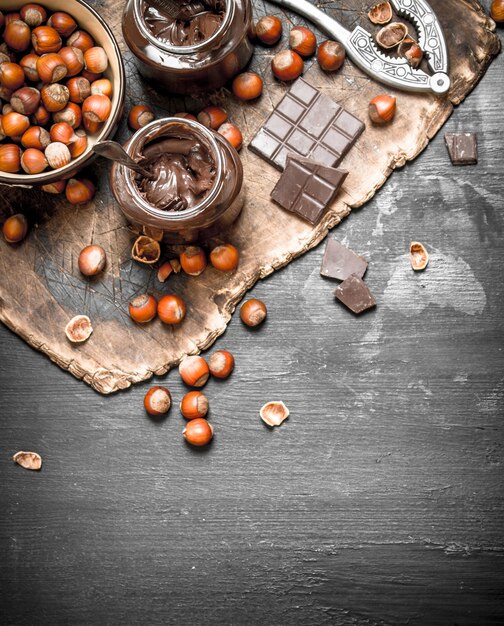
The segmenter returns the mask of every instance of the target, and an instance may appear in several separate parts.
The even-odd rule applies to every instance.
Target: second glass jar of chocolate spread
[[[127,0],[123,17],[123,33],[126,42],[134,54],[141,74],[162,88],[173,93],[187,95],[220,87],[243,69],[252,55],[253,47],[248,36],[252,22],[251,0],[204,0],[189,2],[182,2],[170,0]],[[172,17],[174,5],[181,7],[176,17]]]
[[[156,120],[137,131],[124,147],[128,154],[145,169],[149,176],[144,176],[118,163],[113,164],[110,177],[112,191],[126,217],[139,231],[150,236],[161,235],[167,243],[189,243],[218,235],[236,220],[243,206],[244,199],[242,162],[236,150],[219,134],[194,121],[173,117]]]

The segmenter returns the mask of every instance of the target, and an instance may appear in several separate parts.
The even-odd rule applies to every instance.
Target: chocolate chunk
[[[364,129],[364,124],[344,108],[302,79],[298,78],[247,147],[277,168],[283,170],[289,153],[310,158],[324,165],[333,167],[340,163],[345,155],[355,142]]]
[[[477,153],[477,137],[476,133],[446,133],[444,137],[451,161],[453,165],[466,165],[475,164],[478,162]]]
[[[314,161],[289,154],[285,170],[275,186],[271,193],[272,199],[285,209],[298,215],[313,224],[318,223],[325,209],[333,200],[346,177],[348,172],[325,166]]]
[[[367,286],[359,276],[352,274],[341,283],[335,290],[335,297],[348,307],[354,314],[359,314],[367,310],[376,306],[376,302]]]
[[[343,280],[347,279],[350,275],[354,274],[361,278],[364,276],[368,265],[367,261],[347,247],[333,239],[328,239],[322,262],[320,273],[323,276]]]

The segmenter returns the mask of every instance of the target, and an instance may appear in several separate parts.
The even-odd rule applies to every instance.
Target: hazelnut
[[[24,148],[35,148],[40,150],[44,150],[50,142],[50,137],[49,132],[45,129],[39,126],[32,126],[21,136],[21,143]]]
[[[129,304],[128,309],[131,319],[138,323],[146,323],[151,321],[156,316],[157,310],[157,302],[154,296],[150,294],[142,294],[135,297]]]
[[[272,45],[278,42],[282,34],[282,22],[277,16],[264,16],[258,20],[255,26],[255,35],[261,42],[267,45]]]
[[[62,46],[62,41],[58,32],[53,28],[46,25],[35,27],[31,34],[32,44],[35,52],[40,55],[52,52],[58,52]]]
[[[144,398],[144,407],[147,413],[154,416],[162,415],[168,412],[171,407],[172,401],[171,394],[167,388],[160,386],[154,386],[146,394]]]
[[[86,203],[92,200],[95,194],[95,187],[92,182],[86,179],[80,179],[70,178],[66,184],[65,193],[67,199],[71,204],[76,205]]]
[[[41,186],[41,190],[47,193],[54,194],[62,194],[65,190],[66,184],[66,180],[60,180],[52,183],[49,183],[45,185]]]
[[[105,51],[101,46],[95,46],[88,49],[84,52],[84,61],[85,69],[90,72],[97,74],[101,74],[107,69],[108,65],[108,59],[107,55]]]
[[[58,111],[53,114],[53,119],[55,123],[61,122],[65,122],[69,124],[73,129],[77,129],[80,125],[82,120],[82,112],[80,108],[76,103],[72,102],[68,102],[64,108]]]
[[[369,116],[373,123],[380,125],[388,124],[394,118],[396,109],[396,98],[389,95],[379,95],[371,100],[368,107]]]
[[[20,67],[23,69],[26,79],[32,82],[36,82],[40,80],[39,79],[37,68],[37,62],[40,57],[34,53],[30,53],[21,58],[19,62]]]
[[[200,356],[195,355],[191,356],[188,356],[181,361],[179,365],[179,372],[182,379],[187,385],[195,387],[203,387],[206,383],[210,375],[210,371],[207,362]]]
[[[185,418],[189,420],[197,418],[201,418],[206,416],[209,408],[209,403],[207,398],[201,391],[189,391],[182,399],[180,403],[180,411]]]
[[[221,125],[217,132],[225,138],[237,151],[241,148],[243,141],[243,137],[241,132],[239,128],[234,124],[228,122]]]
[[[188,119],[193,121],[197,121],[197,117],[194,115],[190,113],[186,112],[179,112],[174,114],[174,117],[178,117],[184,119]]]
[[[91,244],[84,247],[79,254],[78,262],[78,266],[81,273],[86,276],[94,276],[101,272],[104,268],[106,263],[106,254],[104,249],[99,245],[95,244]]]
[[[11,62],[3,62],[0,66],[0,84],[5,88],[13,91],[19,88],[24,84],[25,78],[25,74],[22,67],[19,64]],[[3,99],[9,99],[8,97]]]
[[[145,105],[136,105],[132,107],[128,116],[128,123],[131,129],[136,130],[148,124],[153,121],[155,116],[153,110],[149,106]]]
[[[84,66],[84,57],[82,51],[77,48],[68,46],[60,49],[58,53],[64,62],[67,70],[67,75],[70,77],[75,76],[81,72]]]
[[[77,140],[77,136],[73,128],[66,122],[57,122],[51,126],[50,131],[50,138],[52,142],[60,142],[68,146],[70,144]]]
[[[49,164],[52,169],[58,169],[64,166],[71,162],[71,157],[70,152],[68,148],[64,143],[55,141],[50,143],[45,150],[45,156]]]
[[[289,47],[303,57],[308,57],[314,54],[316,47],[316,38],[313,32],[308,28],[301,26],[296,26],[291,31],[289,37]]]
[[[219,350],[212,354],[208,363],[210,372],[214,377],[223,379],[229,377],[234,368],[234,357],[229,351]]]
[[[9,137],[18,137],[23,135],[25,131],[29,128],[30,122],[28,117],[15,111],[11,111],[3,116],[2,121],[3,134]]]
[[[29,3],[20,8],[20,17],[30,28],[34,28],[41,25],[46,21],[47,17],[47,12],[41,5]]]
[[[189,421],[183,431],[183,436],[188,443],[195,446],[205,446],[213,439],[213,428],[205,418],[197,418]]]
[[[94,94],[85,99],[82,106],[82,111],[84,122],[97,123],[103,123],[109,118],[112,108],[112,103],[109,97],[102,94]]]
[[[198,276],[205,270],[207,263],[205,254],[202,248],[195,246],[189,246],[181,253],[179,259],[184,272],[192,276]]]
[[[31,119],[34,124],[41,126],[48,124],[51,118],[49,113],[42,103],[40,104],[36,111],[32,114]]]
[[[264,405],[260,410],[260,417],[269,427],[279,426],[288,418],[290,411],[282,401],[270,401]]]
[[[31,34],[30,27],[22,20],[17,19],[9,22],[5,27],[3,35],[3,39],[9,48],[17,52],[23,52],[30,46]]]
[[[66,44],[69,46],[79,48],[83,53],[94,46],[94,41],[90,35],[86,31],[78,30],[73,32],[67,40]]]
[[[383,49],[391,49],[397,46],[408,34],[408,30],[405,24],[398,22],[392,22],[380,29],[376,35],[376,41]]]
[[[58,83],[51,83],[42,87],[41,92],[42,102],[47,111],[51,113],[57,112],[63,109],[67,105],[69,98],[69,91],[67,87]]]
[[[12,144],[0,144],[0,171],[12,173],[18,172],[21,168],[21,151],[18,145]]]
[[[40,92],[36,89],[32,87],[22,87],[14,92],[11,97],[10,103],[14,111],[28,116],[34,113],[38,108],[40,101]]]
[[[185,317],[186,313],[186,306],[182,298],[173,294],[168,294],[160,298],[157,309],[159,317],[163,323],[170,325],[175,325],[181,323]]]
[[[257,73],[249,71],[239,74],[234,80],[232,84],[232,91],[235,96],[241,100],[246,101],[256,99],[262,94],[263,88],[263,80]]]
[[[109,79],[105,78],[100,79],[96,80],[91,84],[91,94],[93,95],[97,94],[101,94],[106,96],[112,99],[113,92],[113,88],[112,83]]]
[[[77,129],[75,132],[75,140],[68,146],[72,159],[77,158],[84,153],[87,148],[88,144],[88,140],[86,132],[82,129]]]
[[[155,263],[160,259],[161,250],[159,242],[158,242],[150,237],[143,235],[137,238],[134,243],[132,249],[132,258],[137,261],[150,265]]]
[[[322,70],[327,71],[336,71],[343,65],[346,55],[344,47],[338,42],[327,40],[320,45],[317,51],[317,60]]]
[[[223,244],[215,247],[210,254],[210,262],[214,268],[220,271],[227,272],[235,270],[237,268],[239,261],[239,251],[231,244]]]
[[[272,60],[271,65],[273,73],[279,80],[286,81],[291,81],[299,77],[302,73],[304,68],[304,64],[302,59],[297,52],[290,50],[283,50],[275,55]]]
[[[21,241],[26,237],[28,229],[28,223],[24,215],[20,214],[16,214],[6,219],[3,225],[2,230],[5,241],[9,243],[17,243]]]
[[[51,83],[58,82],[64,78],[67,74],[68,70],[64,60],[58,53],[47,53],[39,57],[36,64],[36,67],[40,80],[46,83]]]
[[[68,339],[73,343],[80,343],[84,342],[89,338],[93,331],[93,329],[89,317],[85,315],[77,315],[69,321],[65,328],[65,333]]]
[[[490,15],[494,21],[500,23],[504,22],[504,0],[493,0],[490,7]]]
[[[69,14],[64,12],[59,11],[52,14],[47,22],[47,25],[55,29],[62,37],[67,38],[76,30],[77,24],[73,18]]]
[[[211,129],[216,130],[227,120],[228,115],[226,111],[220,107],[213,106],[209,106],[200,111],[197,116],[197,120],[206,127]]]
[[[425,269],[429,261],[429,255],[427,251],[422,243],[414,241],[410,243],[410,260],[413,271],[420,271]]]
[[[392,18],[392,8],[389,1],[377,3],[370,9],[368,13],[368,17],[372,23],[380,25],[387,24]]]
[[[24,171],[28,174],[37,174],[42,172],[48,167],[48,163],[44,154],[41,150],[34,148],[28,148],[23,152],[21,159],[21,165]]]
[[[263,322],[267,315],[267,309],[265,304],[261,300],[255,299],[249,299],[240,307],[240,318],[244,324],[250,327],[254,327],[257,326]]]
[[[399,44],[398,51],[399,56],[405,58],[411,66],[415,68],[419,66],[422,60],[423,56],[423,52],[418,43],[408,36]]]
[[[28,451],[20,451],[13,455],[12,460],[18,464],[22,467],[29,470],[37,471],[41,469],[42,465],[42,458],[39,453]]]

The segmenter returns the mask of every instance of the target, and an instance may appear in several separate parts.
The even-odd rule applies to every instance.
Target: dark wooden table
[[[191,449],[181,438],[184,422],[175,405],[165,420],[148,419],[141,404],[149,383],[110,397],[102,397],[34,351],[4,327],[0,327],[0,624],[415,624],[502,624],[504,620],[504,413],[503,218],[504,136],[502,117],[504,59],[502,54],[422,155],[393,176],[376,197],[330,234],[370,259],[366,280],[379,302],[375,311],[356,319],[333,299],[334,284],[318,276],[324,244],[257,285],[251,293],[269,305],[268,323],[252,333],[235,317],[215,347],[233,351],[237,365],[231,380],[207,384],[216,439],[206,450]],[[451,166],[442,137],[445,131],[478,131],[480,164],[464,168]],[[281,428],[270,431],[258,418],[259,407],[270,399],[283,399],[292,415]],[[431,252],[430,266],[420,275],[410,271],[407,253],[410,240],[421,240]],[[9,459],[19,449],[37,450],[45,459],[41,473],[26,472]],[[185,390],[176,371],[164,378],[177,404]]]

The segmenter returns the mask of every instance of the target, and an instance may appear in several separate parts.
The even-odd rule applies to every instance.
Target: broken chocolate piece
[[[362,257],[350,249],[334,239],[328,239],[322,262],[320,273],[323,276],[336,279],[343,281],[353,274],[357,275],[361,279],[364,275],[368,265],[367,261]]]
[[[466,165],[475,164],[478,162],[477,151],[477,134],[472,132],[470,133],[446,133],[444,136],[445,141],[451,161],[453,165]]]
[[[338,165],[364,129],[364,124],[357,118],[333,100],[309,84],[303,78],[298,78],[250,143],[249,148],[279,170],[283,170],[289,153],[312,159],[324,165],[333,167]]]
[[[339,285],[335,291],[335,297],[348,307],[354,314],[359,314],[376,306],[376,302],[369,289],[362,279],[358,275],[352,274]]]
[[[325,166],[314,161],[300,157],[289,155],[287,159],[287,164],[285,170],[275,186],[271,193],[272,199],[285,209],[298,215],[313,224],[317,224],[326,208],[333,200],[346,177],[348,172]]]

